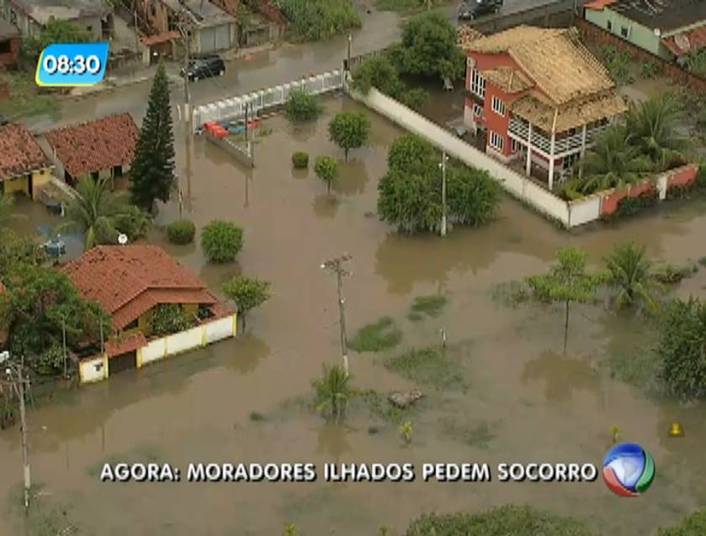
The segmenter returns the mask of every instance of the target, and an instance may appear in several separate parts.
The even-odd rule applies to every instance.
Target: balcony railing
[[[570,136],[556,139],[554,146],[554,156],[563,156],[581,151],[582,142],[582,132],[579,132]],[[529,130],[529,123],[516,117],[512,117],[510,121],[509,133],[526,142]],[[531,145],[535,148],[549,155],[551,151],[551,139],[547,136],[533,129],[531,141]],[[608,124],[587,129],[586,146],[589,146],[594,140],[596,135],[606,129]]]

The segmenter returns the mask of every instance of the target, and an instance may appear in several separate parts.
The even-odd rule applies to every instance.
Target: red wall
[[[10,52],[0,54],[0,66],[8,68],[12,68],[16,66],[17,58],[19,54],[20,46],[20,38],[12,38],[10,41]]]

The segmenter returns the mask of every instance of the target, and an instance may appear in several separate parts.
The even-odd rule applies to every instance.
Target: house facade
[[[129,170],[133,160],[139,133],[137,126],[129,113],[122,113],[109,116],[93,121],[52,130],[45,133],[45,138],[50,150],[56,169],[57,176],[64,179],[68,184],[74,185],[80,180],[86,177],[98,178],[119,177]]]
[[[236,19],[215,4],[207,0],[138,0],[136,7],[141,24],[143,28],[153,40],[161,40],[162,36],[168,36],[170,42],[174,40],[174,32],[178,32],[180,21],[186,27],[191,28],[190,43],[191,54],[195,56],[207,54],[232,48],[237,45],[237,28]]]
[[[52,19],[68,21],[88,31],[95,41],[107,40],[110,36],[113,28],[113,8],[104,0],[0,0],[0,12],[5,20],[18,27],[23,36],[35,36],[39,34],[44,26]]]
[[[585,4],[584,16],[585,20],[618,37],[650,53],[668,61],[682,58],[706,47],[706,0],[594,0]]]
[[[3,19],[0,19],[0,69],[10,69],[16,67],[21,45],[21,39],[19,29]]]
[[[52,165],[33,136],[24,125],[11,123],[0,127],[0,191],[5,195],[23,193],[35,200],[43,186],[50,182],[52,175]]]
[[[556,183],[570,174],[575,162],[582,157],[595,138],[613,119],[626,111],[625,102],[617,95],[614,84],[607,71],[581,43],[575,29],[546,29],[527,26],[520,26],[486,37],[478,35],[462,43],[467,54],[466,96],[464,123],[484,140],[485,151],[505,162],[521,160],[526,174],[545,180],[549,189],[553,189]]]
[[[222,303],[212,294],[201,280],[158,247],[150,245],[127,245],[123,246],[99,246],[91,249],[78,259],[61,267],[86,299],[97,302],[110,317],[114,335],[106,340],[103,353],[86,357],[79,363],[82,383],[102,380],[115,373],[126,369],[137,368],[170,355],[207,345],[212,342],[236,335],[236,312]],[[191,321],[191,326],[183,331],[166,334],[153,332],[154,316],[162,305],[176,305],[184,316]]]

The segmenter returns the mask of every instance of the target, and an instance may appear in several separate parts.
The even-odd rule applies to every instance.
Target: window
[[[608,20],[607,23],[607,29],[608,31],[612,31],[612,21]]]
[[[0,54],[10,53],[12,51],[11,48],[11,41],[7,40],[9,41],[4,41],[0,42]]]
[[[498,114],[502,116],[506,115],[505,114],[505,107],[504,102],[500,99],[494,96],[492,98],[491,106],[493,111]]]
[[[515,139],[511,139],[511,149],[512,153],[516,153],[519,151],[520,145]]]
[[[472,73],[471,88],[471,92],[480,97],[485,98],[486,81],[484,77],[480,73],[477,69],[474,69]]]
[[[473,115],[477,117],[481,117],[483,112],[483,107],[476,103],[474,103],[473,108]]]
[[[499,151],[503,151],[504,147],[504,137],[501,135],[493,131],[490,131],[489,144],[491,147]]]
[[[625,26],[621,26],[621,28],[620,32],[622,37],[627,38],[629,35],[629,28]]]

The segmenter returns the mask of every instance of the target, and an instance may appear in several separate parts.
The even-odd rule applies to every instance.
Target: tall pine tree
[[[175,181],[174,170],[174,139],[171,115],[169,89],[164,65],[160,61],[149,96],[147,112],[142,124],[131,172],[131,192],[133,203],[147,210],[151,210],[155,200],[159,199],[164,202],[168,200]]]

